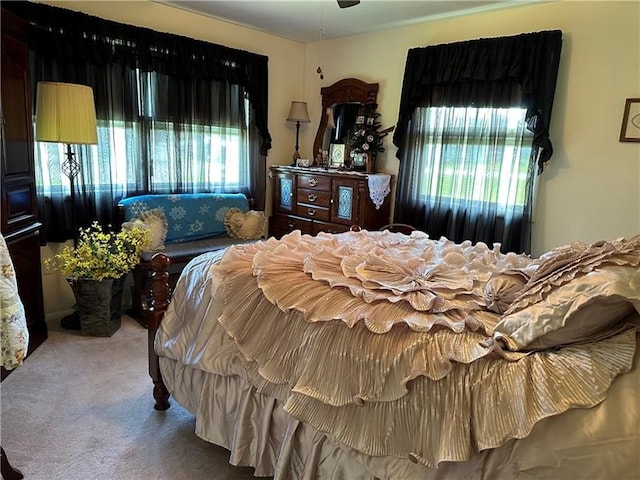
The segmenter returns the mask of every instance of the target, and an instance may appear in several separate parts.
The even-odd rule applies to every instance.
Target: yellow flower
[[[109,278],[119,278],[126,274],[138,264],[140,254],[151,244],[151,238],[149,230],[136,226],[116,233],[103,231],[98,222],[94,222],[89,228],[81,229],[79,239],[75,247],[65,246],[62,251],[51,259],[45,260],[45,266],[58,271],[67,277],[72,279],[87,278],[97,280]]]

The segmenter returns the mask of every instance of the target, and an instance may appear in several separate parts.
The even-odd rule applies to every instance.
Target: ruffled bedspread
[[[636,347],[636,310],[640,311],[640,238],[588,245],[576,244],[533,260],[526,255],[504,254],[483,244],[456,244],[445,239],[433,240],[423,233],[404,234],[362,231],[312,237],[295,232],[282,238],[230,248],[211,268],[206,284],[210,291],[202,293],[204,318],[163,322],[156,338],[156,350],[161,354],[213,374],[243,376],[262,392],[278,398],[289,414],[346,445],[368,455],[401,457],[433,468],[443,461],[466,461],[481,450],[498,447],[513,438],[525,438],[538,420],[578,407],[591,407],[603,401],[615,377],[630,370]],[[531,349],[513,342],[510,336],[524,328],[521,320],[509,317],[545,303],[555,291],[604,271],[614,286],[601,295],[621,301],[614,320],[591,319],[590,334],[581,339],[563,342],[562,332],[582,319],[573,305],[539,331],[536,340],[553,330],[553,347]],[[186,275],[180,282],[194,281]]]
[[[0,234],[0,329],[1,363],[4,368],[11,370],[22,364],[23,360],[27,353],[29,336],[24,308],[19,296],[14,268],[4,237]]]

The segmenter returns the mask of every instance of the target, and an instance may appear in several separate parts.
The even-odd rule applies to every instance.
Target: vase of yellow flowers
[[[73,291],[76,301],[75,309],[79,317],[81,334],[95,336],[112,336],[121,326],[121,316],[122,294],[127,273],[139,262],[140,254],[150,245],[150,233],[148,229],[137,226],[118,232],[106,231],[95,221],[90,227],[80,230],[79,239],[73,247],[65,246],[60,253],[45,262],[46,266],[64,274]]]

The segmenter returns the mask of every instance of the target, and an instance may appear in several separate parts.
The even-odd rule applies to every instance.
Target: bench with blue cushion
[[[234,244],[245,243],[252,241],[233,238],[228,235],[224,225],[225,214],[232,208],[237,208],[244,212],[249,210],[249,202],[245,195],[240,193],[234,194],[202,193],[185,194],[146,194],[121,199],[117,206],[118,218],[121,224],[138,218],[143,212],[158,209],[162,210],[167,220],[167,233],[162,251],[170,259],[170,282],[173,286],[184,266],[193,258],[203,253],[224,248]],[[132,307],[129,313],[144,324],[144,311],[147,307],[150,267],[149,263],[156,251],[142,253],[140,262],[133,270]]]

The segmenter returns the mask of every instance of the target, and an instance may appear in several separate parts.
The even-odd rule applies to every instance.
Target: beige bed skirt
[[[636,364],[630,373],[617,378],[604,402],[592,409],[576,409],[538,422],[529,436],[523,439],[510,441],[499,448],[482,452],[466,462],[442,463],[437,471],[401,458],[368,456],[341,444],[328,436],[297,420],[284,411],[280,402],[258,392],[240,376],[224,376],[203,372],[161,356],[160,363],[163,378],[174,399],[196,417],[196,436],[230,450],[229,464],[255,467],[255,476],[292,480],[326,480],[423,479],[523,480],[540,479],[640,479],[640,404],[637,400],[639,394],[640,374]],[[628,411],[620,412],[619,405],[628,405]]]

